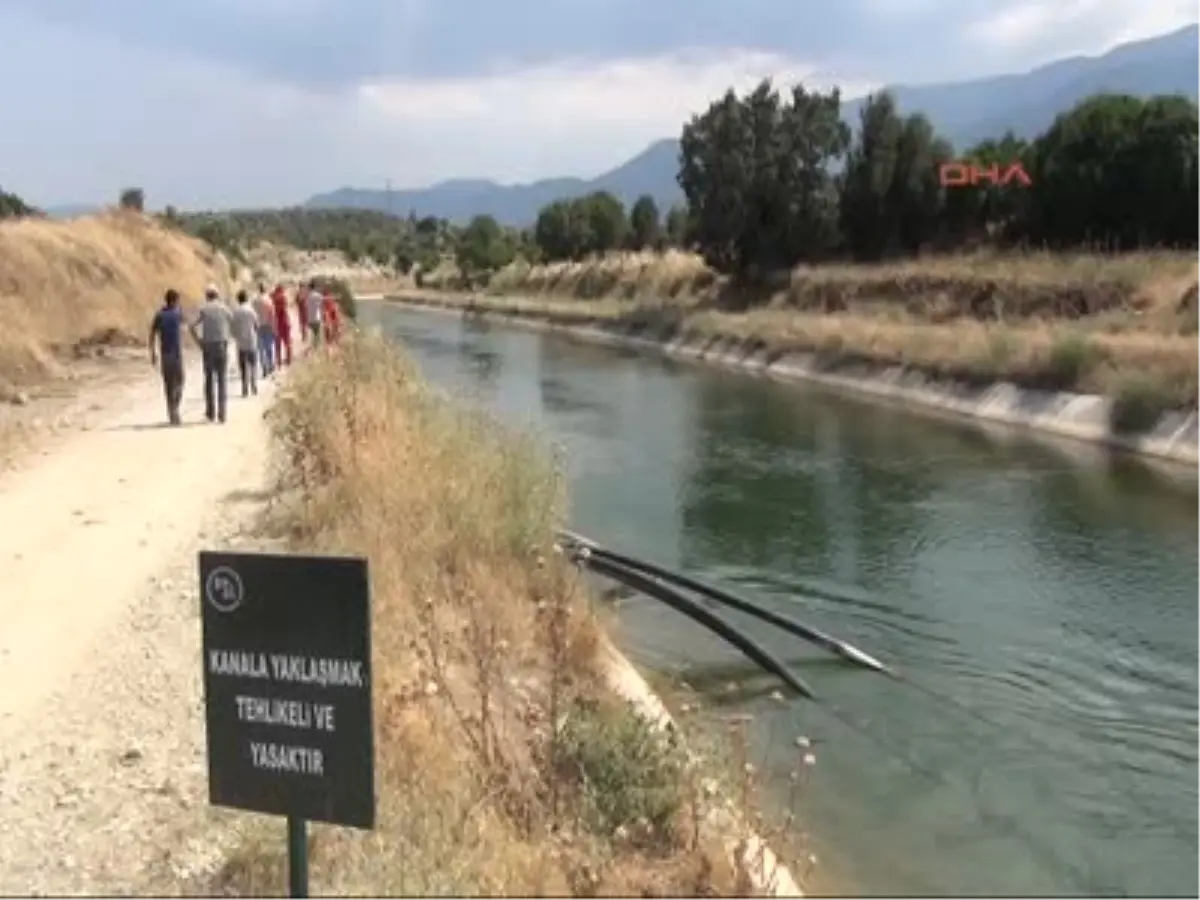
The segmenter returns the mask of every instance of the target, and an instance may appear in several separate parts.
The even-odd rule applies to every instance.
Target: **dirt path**
[[[227,548],[254,544],[248,530],[267,495],[267,438],[263,416],[274,386],[261,386],[258,398],[242,399],[234,378],[227,425],[204,424],[198,360],[190,363],[181,429],[160,427],[165,414],[160,385],[150,367],[126,386],[79,400],[90,412],[80,431],[61,437],[15,469],[0,475],[0,664],[0,894],[130,893],[142,883],[150,866],[192,869],[204,860],[187,858],[183,836],[206,834],[230,820],[206,807],[195,552],[203,546]]]

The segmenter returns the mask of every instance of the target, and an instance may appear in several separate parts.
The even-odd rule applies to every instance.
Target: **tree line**
[[[671,245],[682,246],[685,239],[686,213],[682,206],[670,209],[663,217],[653,197],[646,195],[638,198],[628,213],[622,201],[609,191],[597,191],[584,196],[552,202],[542,209],[534,226],[522,229],[503,226],[491,215],[477,215],[463,228],[455,232],[455,262],[467,281],[475,281],[519,258],[531,263],[577,259],[618,249],[637,250],[649,249],[662,250]]]
[[[313,209],[302,207],[255,210],[189,212],[181,213],[168,206],[163,218],[221,250],[236,255],[244,248],[263,242],[285,244],[304,250],[340,250],[351,263],[366,259],[407,272],[418,266],[431,270],[451,250],[454,242],[454,229],[447,221],[431,216],[419,217],[414,214],[404,217],[369,209]]]
[[[841,94],[794,87],[784,96],[766,80],[744,97],[729,91],[682,127],[678,178],[687,206],[672,211],[664,228],[651,198],[641,197],[627,215],[619,200],[608,193],[551,203],[541,210],[532,234],[536,257],[545,261],[574,259],[614,250],[679,244],[698,250],[715,270],[744,277],[831,258],[875,261],[929,250],[952,250],[984,242],[998,246],[1033,245],[1058,249],[1086,246],[1118,251],[1147,247],[1195,247],[1197,243],[1197,106],[1187,97],[1096,95],[1061,115],[1032,142],[1007,134],[958,153],[922,114],[902,116],[886,91],[866,98],[856,134],[841,118]],[[1015,175],[1002,185],[981,177],[975,185],[944,186],[945,164],[968,161],[975,169]]]
[[[841,118],[841,94],[793,87],[783,95],[766,79],[743,97],[730,90],[682,127],[677,179],[687,202],[662,212],[650,196],[639,197],[628,211],[618,197],[605,191],[547,204],[528,228],[512,228],[482,214],[463,227],[435,217],[399,216],[368,209],[288,209],[181,213],[169,206],[161,217],[239,260],[245,247],[265,240],[313,250],[341,250],[351,262],[366,258],[404,273],[425,273],[451,258],[469,281],[483,277],[519,257],[533,263],[580,259],[617,250],[660,250],[672,246],[696,250],[717,271],[743,277],[830,259],[869,261],[976,245],[1098,248],[1113,251],[1150,247],[1197,246],[1197,106],[1181,96],[1096,95],[1060,115],[1045,132],[1029,142],[1008,133],[958,153],[921,114],[902,115],[887,91],[866,97],[854,132]],[[957,160],[1003,172],[1016,163],[1024,177],[1005,184],[943,185],[941,166]],[[0,217],[38,214],[14,195],[0,192]],[[120,205],[144,208],[143,192],[133,187],[123,192]]]
[[[41,211],[26,203],[19,195],[0,189],[0,219],[28,217],[41,215]]]

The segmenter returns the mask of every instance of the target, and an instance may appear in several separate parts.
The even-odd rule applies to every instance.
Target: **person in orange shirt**
[[[286,293],[282,285],[277,283],[271,297],[271,301],[275,316],[275,360],[277,366],[290,365],[292,361],[291,321],[288,313]]]
[[[339,310],[338,305],[331,290],[326,288],[323,298],[324,335],[326,344],[334,343],[338,339],[340,327]]]

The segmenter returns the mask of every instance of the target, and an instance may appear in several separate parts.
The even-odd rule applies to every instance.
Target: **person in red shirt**
[[[292,347],[289,315],[286,294],[282,285],[277,284],[271,296],[271,300],[275,316],[275,340],[276,346],[275,357],[277,365],[290,365],[292,361]]]
[[[308,312],[307,299],[309,287],[301,282],[296,289],[295,301],[302,340],[303,342],[307,342],[309,333],[308,320]]]
[[[339,311],[338,305],[331,290],[327,289],[324,293],[323,300],[324,337],[327,345],[337,342],[340,328]]]

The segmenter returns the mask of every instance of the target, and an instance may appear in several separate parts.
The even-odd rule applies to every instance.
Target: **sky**
[[[123,186],[141,186],[151,207],[214,208],[287,205],[336,187],[420,187],[448,178],[484,177],[511,183],[565,175],[594,176],[621,163],[656,139],[678,135],[682,123],[730,87],[746,89],[764,77],[821,88],[838,85],[849,98],[886,84],[932,83],[1023,70],[1069,55],[1100,53],[1122,42],[1159,34],[1198,20],[1196,0],[639,0],[0,0],[0,110],[0,187],[41,206],[112,201]]]

